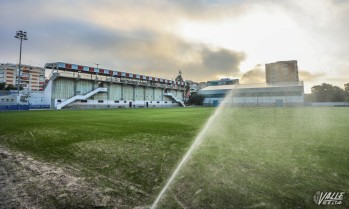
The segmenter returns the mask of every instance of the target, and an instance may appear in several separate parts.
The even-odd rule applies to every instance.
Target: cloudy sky
[[[18,63],[19,54],[19,41],[13,37],[18,29],[27,31],[29,40],[24,42],[22,63],[42,66],[47,62],[60,61],[90,66],[95,66],[95,62],[105,68],[144,74],[171,79],[175,77],[180,68],[183,72],[183,78],[198,81],[206,81],[225,77],[240,78],[242,83],[265,82],[264,64],[284,60],[298,60],[301,80],[305,81],[305,89],[308,93],[311,86],[325,82],[340,86],[349,81],[349,0],[267,0],[263,1],[249,0],[118,0],[0,0],[0,62]]]

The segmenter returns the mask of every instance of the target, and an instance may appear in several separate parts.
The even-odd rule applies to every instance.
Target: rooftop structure
[[[171,80],[149,76],[100,68],[71,64],[60,62],[54,63],[46,63],[46,69],[53,69],[49,82],[45,90],[48,96],[52,108],[60,109],[65,108],[116,108],[125,107],[129,108],[138,107],[168,107],[185,106],[183,102],[185,86],[185,82]]]
[[[226,78],[222,78],[224,79],[216,80],[207,81],[207,86],[211,86],[224,85],[228,85],[239,84],[239,79],[234,79]]]
[[[269,83],[281,82],[294,81],[299,81],[297,60],[292,60],[290,61],[281,61],[274,63],[270,63],[265,65],[266,73],[266,82]]]
[[[105,81],[121,81],[119,82],[125,81],[125,82],[129,81],[130,83],[134,82],[140,85],[144,84],[149,85],[160,84],[156,87],[173,88],[184,88],[185,83],[183,82],[154,77],[145,75],[136,74],[132,73],[106,69],[86,66],[71,64],[60,62],[54,63],[47,63],[44,68],[68,72],[68,73],[64,74],[64,73],[60,75],[69,77],[71,76],[75,77],[79,76],[85,79],[97,79]],[[70,71],[74,74],[69,74]],[[89,76],[85,76],[88,74]]]

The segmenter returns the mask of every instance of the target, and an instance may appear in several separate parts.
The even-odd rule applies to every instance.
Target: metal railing
[[[108,82],[122,84],[133,85],[137,85],[147,87],[151,87],[168,89],[185,90],[185,88],[178,85],[168,84],[158,83],[150,81],[145,81],[147,82],[133,80],[123,79],[112,77],[100,75],[96,75],[79,73],[63,71],[59,71],[59,77],[74,78],[76,79],[93,80],[97,82]],[[53,72],[50,74],[50,78],[54,73],[58,73],[55,71],[51,71]]]

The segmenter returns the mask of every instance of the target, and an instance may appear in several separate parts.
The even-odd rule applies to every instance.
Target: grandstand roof
[[[299,87],[303,87],[303,82],[301,81],[298,81],[294,82],[288,82],[268,83],[263,83],[245,84],[225,85],[209,86],[204,88],[199,91],[200,94],[211,94],[212,92],[217,93],[222,93],[230,90],[249,89],[261,89],[266,88],[264,89],[271,88],[278,88],[282,87],[286,88],[289,87],[293,87],[297,86]]]
[[[78,72],[92,74],[96,74],[106,76],[130,78],[142,80],[153,81],[160,83],[168,84],[172,84],[182,86],[186,85],[185,84],[184,82],[177,81],[160,78],[150,76],[135,74],[131,73],[105,69],[93,67],[79,65],[60,62],[56,62],[54,63],[46,63],[45,68],[50,69],[65,70],[63,71]]]

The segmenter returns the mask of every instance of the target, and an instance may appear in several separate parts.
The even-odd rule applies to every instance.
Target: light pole
[[[19,96],[20,84],[21,68],[21,60],[22,44],[22,40],[28,40],[27,37],[27,33],[24,31],[23,31],[19,30],[21,31],[16,31],[16,36],[13,37],[20,39],[20,48],[19,65],[18,72],[17,89],[17,93]]]

